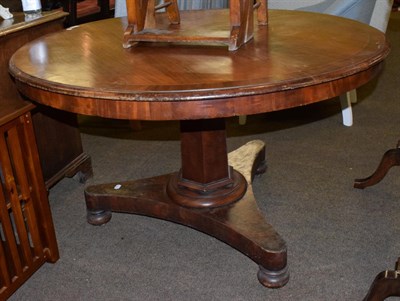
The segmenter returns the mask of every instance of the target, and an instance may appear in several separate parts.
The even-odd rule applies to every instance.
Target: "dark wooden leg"
[[[364,299],[364,301],[381,301],[387,298],[392,296],[396,296],[400,297],[400,257],[396,264],[395,270],[393,271],[386,270],[378,274],[374,280],[370,288],[368,293]]]
[[[67,26],[72,26],[76,25],[78,20],[77,15],[77,0],[67,0],[65,1],[64,2],[64,11],[68,12],[69,14],[68,18],[67,19]]]
[[[370,176],[366,178],[360,179],[356,179],[354,183],[355,188],[363,189],[369,186],[375,185],[383,179],[391,167],[400,165],[400,150],[399,146],[400,142],[397,144],[397,148],[388,150],[383,156],[379,165],[375,172]]]
[[[267,223],[264,216],[258,208],[252,191],[251,182],[255,175],[265,171],[265,145],[259,141],[253,141],[227,156],[224,119],[219,120],[187,121],[181,122],[182,168],[179,172],[140,180],[90,186],[85,190],[85,195],[88,213],[88,222],[95,225],[103,224],[110,220],[112,211],[146,215],[183,224],[220,239],[245,254],[259,265],[258,279],[265,287],[281,287],[287,283],[289,276],[287,265],[287,252],[285,243],[271,225]]]
[[[101,13],[101,17],[104,19],[105,18],[109,18],[111,17],[110,12],[110,0],[98,0],[98,5],[100,8]]]

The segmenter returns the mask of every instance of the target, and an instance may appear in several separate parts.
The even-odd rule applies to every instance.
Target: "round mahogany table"
[[[366,25],[347,19],[326,15],[294,11],[276,11],[270,10],[268,26],[255,26],[253,39],[236,51],[230,52],[225,46],[190,43],[141,43],[127,50],[122,47],[123,33],[127,26],[127,19],[110,19],[86,24],[46,36],[24,46],[15,53],[10,62],[10,70],[20,91],[35,102],[75,113],[130,120],[180,120],[182,165],[179,172],[146,179],[90,186],[85,192],[89,223],[102,224],[111,219],[111,211],[142,214],[176,222],[192,227],[216,237],[247,255],[259,265],[258,280],[267,287],[280,287],[288,282],[287,255],[286,244],[258,209],[251,187],[253,176],[265,171],[264,155],[265,147],[261,141],[253,141],[228,156],[224,118],[273,111],[305,105],[331,98],[363,85],[380,72],[389,50],[384,34]],[[229,35],[228,10],[181,12],[181,28],[195,36],[203,29],[212,35]],[[169,24],[159,19],[167,32]]]

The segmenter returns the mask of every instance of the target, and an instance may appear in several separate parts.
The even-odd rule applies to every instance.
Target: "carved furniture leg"
[[[356,179],[354,183],[355,188],[363,189],[369,186],[375,185],[383,179],[391,167],[400,165],[400,140],[397,145],[397,148],[388,150],[384,155],[378,167],[374,173],[370,176],[366,178],[362,179]]]
[[[227,155],[226,150],[225,125],[223,119],[198,121],[185,121],[181,123],[182,167],[180,172],[140,180],[90,186],[85,192],[89,223],[96,225],[104,224],[110,220],[112,211],[146,215],[183,224],[218,238],[245,254],[259,265],[258,279],[265,287],[280,287],[286,284],[288,280],[287,257],[286,244],[272,226],[266,222],[265,217],[258,208],[252,191],[251,182],[255,175],[265,172],[265,145],[260,141],[253,141]]]
[[[396,261],[396,266],[394,271],[387,270],[382,272],[377,275],[372,284],[370,288],[368,293],[364,299],[364,301],[381,301],[387,298],[392,296],[396,296],[400,297],[400,258]]]

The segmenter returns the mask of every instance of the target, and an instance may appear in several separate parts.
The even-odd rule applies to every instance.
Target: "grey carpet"
[[[281,289],[267,289],[259,284],[256,277],[258,266],[245,256],[216,239],[183,226],[147,217],[114,213],[112,219],[106,226],[96,227],[87,224],[85,219],[84,186],[71,179],[64,179],[52,188],[49,195],[61,256],[57,264],[44,264],[9,300],[265,300],[362,300],[376,274],[385,269],[393,269],[395,262],[400,255],[400,167],[392,169],[382,182],[363,191],[352,188],[354,178],[369,176],[375,169],[385,151],[395,146],[400,136],[400,97],[399,93],[400,41],[400,13],[393,13],[388,30],[388,37],[392,45],[392,50],[383,73],[379,78],[358,90],[359,101],[354,107],[355,125],[349,128],[342,126],[339,100],[335,99],[302,108],[249,117],[246,126],[239,126],[236,119],[228,120],[228,148],[233,149],[252,139],[261,139],[267,143],[268,171],[254,180],[254,191],[259,205],[271,223],[287,242],[291,277],[289,283]],[[180,163],[179,153],[178,124],[174,122],[143,122],[143,129],[137,132],[131,131],[126,121],[113,121],[94,118],[81,118],[83,146],[92,158],[95,177],[87,184],[147,177],[176,170]]]

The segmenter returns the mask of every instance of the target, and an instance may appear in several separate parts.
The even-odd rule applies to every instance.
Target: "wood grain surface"
[[[85,24],[38,40],[25,46],[15,53],[10,62],[10,69],[21,92],[40,103],[65,110],[85,114],[124,119],[161,120],[216,118],[273,111],[307,104],[333,97],[362,85],[378,74],[390,48],[383,33],[362,23],[338,17],[306,12],[269,10],[269,26],[256,26],[254,39],[236,51],[230,52],[223,46],[198,44],[142,43],[129,49],[122,48],[123,33],[127,25],[126,19],[111,19]],[[225,35],[229,28],[229,10],[182,11],[181,28],[189,32],[208,30],[208,35]],[[165,30],[171,25],[166,21]]]

